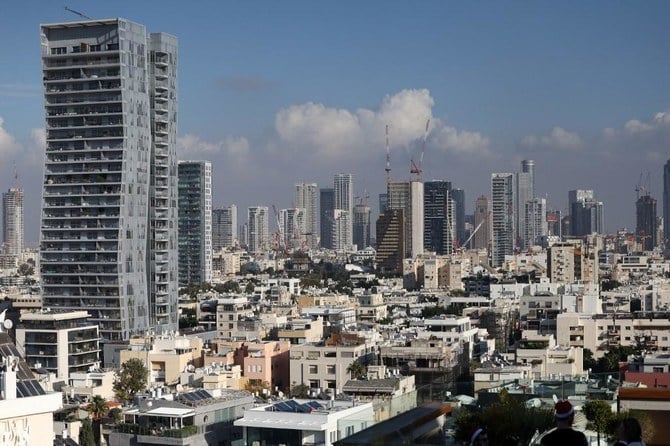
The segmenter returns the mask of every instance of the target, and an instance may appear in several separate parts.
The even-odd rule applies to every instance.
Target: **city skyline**
[[[466,213],[472,213],[476,196],[488,193],[491,172],[517,171],[521,159],[535,159],[535,196],[547,199],[547,208],[567,211],[567,191],[575,189],[591,189],[605,205],[605,231],[635,227],[635,186],[641,173],[651,172],[651,195],[661,202],[662,167],[667,159],[670,139],[670,92],[664,87],[669,70],[663,20],[670,7],[663,3],[628,5],[596,2],[585,5],[574,3],[528,8],[522,5],[457,5],[433,1],[422,5],[387,4],[379,17],[380,3],[320,5],[299,2],[291,5],[219,5],[208,2],[195,9],[180,5],[116,3],[108,6],[74,2],[69,6],[95,18],[124,17],[180,38],[180,125],[177,151],[180,159],[206,159],[213,162],[213,207],[234,203],[240,210],[256,204],[290,207],[294,183],[311,182],[327,188],[336,172],[351,172],[356,179],[354,196],[366,189],[372,198],[385,190],[384,126],[390,124],[392,181],[408,180],[410,159],[417,158],[426,119],[431,118],[423,169],[424,180],[445,180],[466,191]],[[39,176],[43,160],[43,121],[41,80],[39,76],[39,23],[80,20],[59,6],[44,2],[35,9],[9,4],[3,14],[7,23],[0,36],[17,43],[2,48],[2,59],[13,61],[0,75],[0,143],[2,190],[11,187],[14,160],[25,191],[26,243],[34,246],[38,237],[40,191]],[[215,47],[221,52],[221,62],[208,56]],[[410,26],[410,33],[395,33],[396,28]],[[183,20],[177,9],[195,20]],[[370,200],[374,216],[378,207]]]

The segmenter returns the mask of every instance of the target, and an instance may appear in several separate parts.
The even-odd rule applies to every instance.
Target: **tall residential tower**
[[[99,325],[104,340],[123,340],[148,329],[177,330],[176,217],[176,88],[177,40],[166,34],[146,34],[144,26],[119,18],[41,25],[41,44],[47,138],[42,201],[40,260],[44,306],[66,310],[87,310],[91,320]]]
[[[24,196],[22,188],[10,188],[7,192],[2,194],[3,218],[3,239],[2,252],[7,255],[16,256],[22,252],[24,245]]]
[[[505,260],[505,256],[514,254],[514,241],[516,240],[515,223],[515,199],[514,174],[510,173],[493,173],[491,181],[492,213],[492,237],[491,266],[496,267],[501,266]]]

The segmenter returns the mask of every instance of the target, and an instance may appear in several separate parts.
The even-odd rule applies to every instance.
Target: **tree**
[[[304,384],[295,384],[291,387],[290,392],[290,396],[294,398],[306,398],[310,395],[309,394],[310,387]]]
[[[592,371],[596,369],[598,363],[593,356],[593,352],[590,349],[586,348],[583,351],[583,366],[584,370],[588,370],[591,369]]]
[[[356,379],[362,376],[366,373],[366,367],[358,360],[354,360],[347,368],[347,372],[350,373],[352,379]]]
[[[96,445],[99,446],[100,444],[101,424],[102,418],[108,414],[108,408],[106,404],[106,399],[99,395],[95,395],[92,399],[87,408],[87,410],[93,419],[92,428],[93,426],[93,433]]]
[[[34,273],[34,267],[27,263],[23,263],[19,265],[17,270],[18,274],[26,278],[33,275]]]
[[[240,293],[241,289],[238,282],[231,280],[229,280],[222,284],[216,284],[213,288],[219,293]]]
[[[601,432],[605,433],[609,424],[614,416],[610,404],[602,400],[591,400],[586,402],[582,409],[592,429],[596,430],[598,444],[600,444],[600,438]]]
[[[134,397],[136,393],[145,389],[147,384],[147,379],[149,372],[143,361],[136,358],[132,358],[122,364],[120,369],[117,373],[113,389],[117,398],[123,401],[131,401]]]
[[[82,425],[79,432],[78,442],[80,446],[95,446],[95,442],[91,420],[87,417],[82,421]]]

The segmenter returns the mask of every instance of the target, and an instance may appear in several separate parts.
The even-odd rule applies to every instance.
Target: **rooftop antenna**
[[[389,137],[389,125],[387,124],[385,128],[386,153],[386,166],[385,170],[386,174],[386,177],[387,189],[391,179],[390,154]]]
[[[20,188],[18,173],[18,172],[15,160],[14,163],[14,172],[15,188],[18,189]]]
[[[64,9],[83,18],[90,20],[92,20],[92,18],[82,13],[72,9],[66,6],[64,6]]]

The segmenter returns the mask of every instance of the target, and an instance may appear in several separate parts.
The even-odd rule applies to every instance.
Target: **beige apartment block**
[[[649,312],[647,313],[612,313],[595,315],[585,314],[572,314],[568,313],[557,315],[557,341],[559,345],[581,347],[591,350],[595,358],[601,358],[613,346],[628,346],[633,347],[641,344],[645,350],[649,352],[661,351],[666,353],[670,348],[670,312]]]
[[[251,384],[261,384],[266,383],[270,384],[271,389],[288,390],[290,385],[289,380],[289,352],[291,345],[288,341],[264,341],[262,342],[245,343],[246,353],[243,363],[243,371],[244,377],[248,379]]]
[[[157,385],[174,385],[178,383],[181,374],[189,364],[199,368],[202,362],[202,357],[203,340],[195,337],[175,336],[168,335],[156,337],[152,336],[132,338],[127,348],[119,352],[121,364],[133,358],[141,359],[149,369],[148,384],[152,386]]]
[[[356,309],[356,319],[359,321],[375,322],[387,317],[388,312],[388,308],[384,301],[382,294],[378,293],[367,293],[358,297],[359,306]]]
[[[540,334],[532,330],[527,330],[523,332],[523,339],[519,342],[516,352],[516,364],[529,365],[532,367],[532,377],[536,379],[550,379],[559,376],[580,376],[584,374],[583,365],[583,349],[579,347],[567,346],[561,346],[557,344],[553,335],[548,335]]]
[[[290,378],[291,386],[302,384],[309,386],[314,392],[322,391],[334,393],[340,393],[344,385],[351,377],[351,373],[347,370],[354,361],[358,361],[364,365],[372,362],[376,349],[374,344],[356,336],[346,335],[332,335],[326,342],[297,345],[292,345],[290,352]]]
[[[278,337],[280,341],[288,341],[291,345],[295,345],[318,342],[322,340],[324,335],[324,327],[323,320],[319,318],[314,319],[310,318],[294,318],[287,321],[285,328],[278,330]]]

